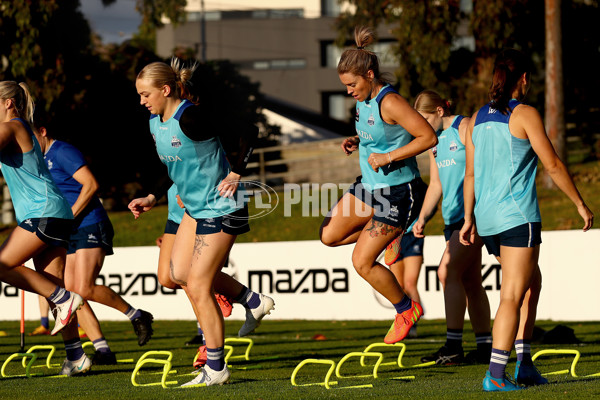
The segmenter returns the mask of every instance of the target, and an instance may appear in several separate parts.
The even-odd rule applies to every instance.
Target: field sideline
[[[380,321],[291,321],[266,319],[255,335],[250,336],[254,342],[249,361],[232,361],[232,379],[230,384],[222,387],[182,389],[176,387],[164,389],[159,386],[134,387],[131,382],[131,374],[135,365],[132,361],[114,366],[95,366],[87,376],[56,379],[58,368],[35,367],[32,373],[44,373],[45,376],[0,378],[0,398],[7,399],[160,399],[184,399],[192,396],[205,399],[310,399],[351,398],[478,399],[483,397],[481,382],[487,366],[437,366],[409,369],[387,366],[380,367],[379,378],[336,379],[340,383],[329,390],[319,386],[293,387],[290,381],[291,374],[298,363],[307,358],[330,359],[338,362],[346,353],[363,350],[370,343],[381,342],[389,323]],[[195,323],[191,321],[155,321],[155,336],[145,347],[138,347],[130,322],[105,321],[102,325],[106,337],[118,360],[129,359],[137,360],[147,351],[164,350],[173,351],[173,367],[178,373],[169,376],[168,381],[176,380],[181,384],[193,378],[185,375],[192,371],[191,362],[196,348],[183,345],[195,332]],[[600,394],[600,378],[574,378],[569,375],[548,376],[551,385],[496,396],[504,398],[549,399],[576,398],[598,398]],[[600,372],[600,325],[596,322],[569,322],[564,324],[574,329],[576,337],[583,342],[576,345],[532,345],[532,352],[551,348],[576,349],[582,353],[575,372],[581,376]],[[407,350],[402,360],[404,365],[418,364],[421,356],[434,352],[445,341],[445,327],[442,320],[420,321],[417,339],[406,339]],[[2,363],[12,354],[19,351],[19,321],[1,321],[0,327],[8,336],[0,337],[0,359]],[[569,357],[542,357],[537,364],[542,373],[557,370],[569,369],[573,358]],[[53,344],[57,348],[51,364],[61,363],[65,356],[61,341],[53,337],[26,337],[26,349],[35,344]],[[298,374],[297,383],[322,381],[327,371],[325,366],[307,365]],[[138,379],[139,383],[160,382],[160,375],[163,366],[146,365]],[[371,373],[372,368],[360,367],[356,358],[344,365],[343,375]],[[464,344],[465,352],[475,348],[474,337],[468,323],[465,327]],[[18,361],[12,361],[4,371],[10,375],[23,374],[24,370]],[[234,336],[239,328],[241,321],[226,321],[226,337]],[[560,323],[555,321],[538,321],[537,326],[549,330]],[[384,352],[386,362],[397,359],[397,353]],[[372,388],[342,389],[346,386],[372,384]],[[30,331],[37,326],[35,321],[26,321],[26,332]],[[415,380],[393,380],[389,378],[414,375]],[[43,364],[48,353],[42,352],[36,365]],[[514,371],[514,351],[507,371]],[[236,354],[243,353],[245,347],[236,347]],[[315,340],[315,335],[323,335],[326,340]],[[89,346],[86,353],[92,354]]]

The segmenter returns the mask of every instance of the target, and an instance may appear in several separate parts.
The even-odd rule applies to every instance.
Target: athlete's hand
[[[412,228],[413,235],[417,238],[423,238],[425,237],[424,232],[425,223],[424,219],[419,218],[415,224],[413,226],[413,230]]]
[[[582,205],[578,207],[578,211],[584,221],[584,225],[583,230],[584,232],[587,231],[592,228],[593,224],[593,220],[594,216],[590,209],[584,204],[582,204]]]
[[[156,203],[156,199],[154,195],[151,194],[143,198],[137,198],[133,200],[129,203],[128,207],[136,219],[140,217],[141,214],[145,212],[150,210]]]
[[[379,168],[389,164],[389,158],[387,153],[382,154],[380,153],[371,153],[368,158],[368,162],[372,168],[375,172],[378,172]]]
[[[241,175],[231,171],[227,177],[220,182],[217,188],[219,193],[222,197],[228,197],[232,198],[236,191],[240,182]]]
[[[472,221],[466,219],[459,233],[459,239],[461,244],[467,246],[475,242],[475,227]]]
[[[164,235],[159,236],[156,240],[156,245],[160,248],[162,244],[163,238]]]
[[[352,137],[350,137],[345,139],[342,144],[341,146],[346,155],[350,155],[355,151],[358,149],[359,143],[359,138],[356,136]]]

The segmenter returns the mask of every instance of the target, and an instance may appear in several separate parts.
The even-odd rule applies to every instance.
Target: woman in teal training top
[[[463,186],[465,167],[465,135],[470,118],[451,114],[449,102],[433,90],[425,90],[417,96],[414,107],[431,125],[438,133],[438,145],[428,151],[430,163],[430,181],[421,212],[413,230],[416,237],[423,237],[426,221],[432,216],[442,195],[442,213],[445,225],[444,232],[446,246],[438,268],[438,276],[443,286],[447,333],[446,342],[435,354],[421,358],[422,362],[434,361],[439,364],[454,364],[480,362],[488,364],[490,357],[491,345],[490,308],[487,295],[482,285],[481,266],[481,240],[477,238],[476,245],[464,246],[459,242],[459,232],[464,222]],[[464,359],[463,346],[463,330],[465,311],[468,304],[471,323],[476,339],[477,351],[470,353]]]
[[[240,148],[237,160],[228,160],[219,137],[227,125],[215,118],[214,108],[223,106],[207,102],[197,106],[188,99],[188,85],[196,67],[184,67],[179,59],[173,58],[171,65],[161,62],[151,63],[144,67],[137,76],[136,85],[141,104],[150,111],[150,129],[160,160],[166,165],[169,177],[176,186],[180,198],[186,210],[176,233],[170,257],[171,280],[178,285],[187,287],[187,294],[204,334],[207,348],[207,362],[199,375],[186,385],[217,385],[227,383],[230,377],[230,373],[224,361],[224,325],[223,316],[214,297],[214,291],[231,297],[246,308],[246,321],[239,332],[240,337],[247,335],[259,325],[262,318],[274,309],[274,301],[269,297],[252,291],[221,271],[225,261],[238,235],[249,232],[248,210],[241,192],[240,178],[245,169],[251,151],[250,132],[246,139],[238,132]],[[128,206],[136,218],[153,207],[160,196],[157,192],[144,197],[132,200]],[[257,129],[248,129],[254,135]]]
[[[56,334],[61,328],[67,354],[59,375],[70,375],[86,372],[91,368],[91,362],[83,352],[78,333],[76,323],[69,324],[83,300],[78,294],[65,290],[63,278],[69,237],[73,222],[73,215],[69,204],[53,181],[44,161],[40,146],[35,138],[31,125],[33,120],[34,104],[26,84],[3,80],[0,84],[0,154],[1,172],[10,191],[18,225],[0,248],[0,280],[21,289],[36,293],[46,298],[53,310],[56,322],[51,334]],[[37,272],[22,265],[32,258]]]
[[[460,232],[461,243],[468,245],[473,243],[476,228],[489,253],[497,256],[502,268],[502,282],[499,307],[494,322],[492,352],[489,368],[483,382],[484,391],[520,390],[520,384],[531,385],[548,383],[532,364],[530,353],[530,341],[534,327],[537,304],[541,287],[541,275],[538,262],[541,239],[541,220],[536,191],[535,181],[538,158],[556,185],[574,202],[584,222],[583,231],[589,230],[593,224],[593,215],[583,200],[563,163],[559,158],[546,134],[543,122],[537,110],[521,102],[530,88],[532,65],[527,56],[518,50],[506,49],[497,56],[489,96],[491,101],[476,112],[471,119],[467,132],[466,145],[466,165],[464,185],[465,222]],[[518,351],[514,382],[507,377],[505,370],[513,343]]]
[[[352,262],[357,272],[376,290],[392,303],[396,311],[396,317],[384,340],[388,344],[403,340],[423,313],[422,306],[406,295],[391,271],[376,261],[383,250],[406,231],[418,215],[426,188],[420,176],[415,157],[438,143],[432,128],[387,82],[380,72],[377,55],[364,48],[374,40],[373,30],[359,26],[355,31],[355,40],[358,48],[346,50],[342,55],[337,68],[339,78],[349,94],[357,100],[355,120],[356,136],[344,140],[341,147],[348,155],[359,149],[359,161],[362,174],[333,208],[323,222],[320,233],[321,241],[330,247],[356,243],[352,257]],[[397,253],[394,258],[385,262],[390,266],[397,258]]]

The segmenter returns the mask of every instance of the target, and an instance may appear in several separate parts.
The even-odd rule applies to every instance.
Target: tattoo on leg
[[[180,280],[175,277],[174,266],[174,265],[171,259],[170,264],[170,273],[172,281],[177,284],[181,286],[187,286],[187,282],[182,280]]]
[[[395,227],[373,220],[371,220],[371,225],[366,229],[371,237],[376,237],[380,235],[386,236],[387,235],[396,233],[402,229]]]
[[[196,235],[195,243],[194,248],[194,255],[197,257],[201,255],[202,248],[208,246],[204,235]]]

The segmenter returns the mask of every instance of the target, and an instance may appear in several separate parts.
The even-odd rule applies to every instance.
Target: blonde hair
[[[0,99],[6,100],[11,99],[14,103],[15,110],[17,113],[18,117],[22,118],[31,124],[33,121],[33,117],[35,105],[28,87],[24,82],[18,83],[14,81],[0,81]]]
[[[374,78],[381,83],[387,83],[390,81],[380,73],[379,62],[377,55],[373,52],[365,48],[375,40],[375,33],[371,28],[364,26],[359,26],[355,28],[354,36],[357,49],[348,49],[343,52],[337,67],[337,71],[339,75],[346,73],[351,73],[357,76],[366,77],[368,71],[372,70],[374,74]]]
[[[137,79],[145,79],[150,81],[155,88],[160,88],[166,85],[170,87],[172,92],[179,98],[186,98],[190,97],[189,91],[186,86],[191,85],[191,78],[198,65],[196,62],[190,66],[185,67],[180,59],[176,57],[172,57],[170,66],[163,62],[154,62],[144,67],[137,76]]]
[[[438,106],[442,108],[444,112],[443,116],[450,115],[450,109],[451,103],[447,100],[442,98],[440,94],[432,90],[424,90],[415,98],[414,108],[418,111],[425,113],[430,114],[436,113]]]

